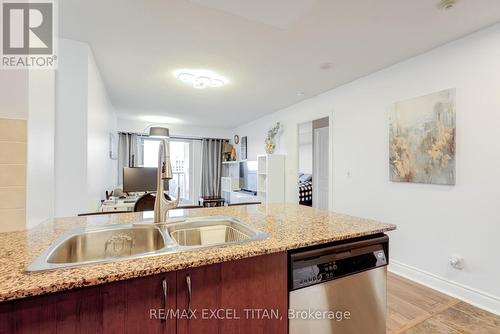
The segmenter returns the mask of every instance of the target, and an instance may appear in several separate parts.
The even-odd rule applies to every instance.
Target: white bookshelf
[[[239,161],[223,161],[222,163],[221,192],[230,192],[234,191],[239,190]]]
[[[230,192],[234,191],[239,190],[239,178],[229,177],[221,177],[221,191],[226,192]]]
[[[269,203],[284,202],[285,198],[285,155],[275,154],[269,155],[261,155],[257,156],[257,191],[259,199],[262,203]]]

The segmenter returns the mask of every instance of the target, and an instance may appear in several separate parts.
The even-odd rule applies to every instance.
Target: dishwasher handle
[[[379,237],[363,240],[335,245],[328,247],[323,247],[310,250],[302,251],[291,253],[290,258],[292,263],[297,261],[310,260],[321,257],[326,255],[330,256],[336,254],[339,259],[344,258],[348,256],[352,256],[353,251],[357,249],[359,255],[359,252],[367,251],[366,247],[374,246],[378,245],[383,244],[387,245],[389,239],[387,235],[384,235]]]
[[[343,251],[338,253],[332,253],[319,256],[308,257],[299,259],[292,259],[292,266],[295,270],[295,268],[306,267],[320,263],[334,262],[344,260],[346,259],[359,257],[368,254],[373,254],[381,252],[384,253],[384,260],[386,257],[384,249],[383,244],[378,244],[361,248],[357,248],[350,250]],[[381,263],[377,265],[383,264],[387,264],[385,263]]]

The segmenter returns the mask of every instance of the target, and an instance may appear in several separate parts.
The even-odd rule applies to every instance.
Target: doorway
[[[330,140],[329,117],[322,118],[298,124],[298,192],[299,204],[309,206],[323,210],[329,210],[329,187],[330,183],[329,179],[330,149]]]

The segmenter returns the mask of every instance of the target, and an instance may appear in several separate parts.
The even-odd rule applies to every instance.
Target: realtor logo
[[[2,29],[2,55],[1,68],[55,68],[55,61],[57,58],[54,53],[55,47],[55,29],[54,2],[50,0],[40,1],[35,1],[1,0],[1,7]]]

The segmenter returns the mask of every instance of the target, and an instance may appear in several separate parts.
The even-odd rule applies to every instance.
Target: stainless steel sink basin
[[[139,254],[157,251],[165,247],[165,241],[159,228],[155,227],[134,227],[99,230],[85,232],[71,236],[59,244],[47,258],[47,263],[70,263],[92,261],[110,258],[124,257],[128,257]]]
[[[234,243],[240,243],[255,240],[260,240],[266,237],[264,233],[240,222],[236,219],[229,217],[214,217],[210,218],[202,218],[174,224],[167,225],[167,230],[170,237],[180,246],[196,247],[220,245]]]
[[[127,259],[157,254],[165,250],[167,242],[164,234],[159,226],[151,225],[143,225],[139,226],[118,224],[116,225],[97,226],[90,228],[76,228],[67,231],[58,239],[32,263],[27,269],[27,271],[36,271],[78,266],[85,264],[114,261],[120,259]]]
[[[189,218],[171,223],[156,225],[150,222],[146,222],[130,225],[119,224],[115,225],[96,226],[91,228],[76,228],[67,231],[27,267],[27,271],[39,271],[78,266],[89,264],[122,260],[172,253],[191,249],[246,242],[265,239],[268,235],[243,223],[236,218],[221,216],[209,216],[211,217]]]

